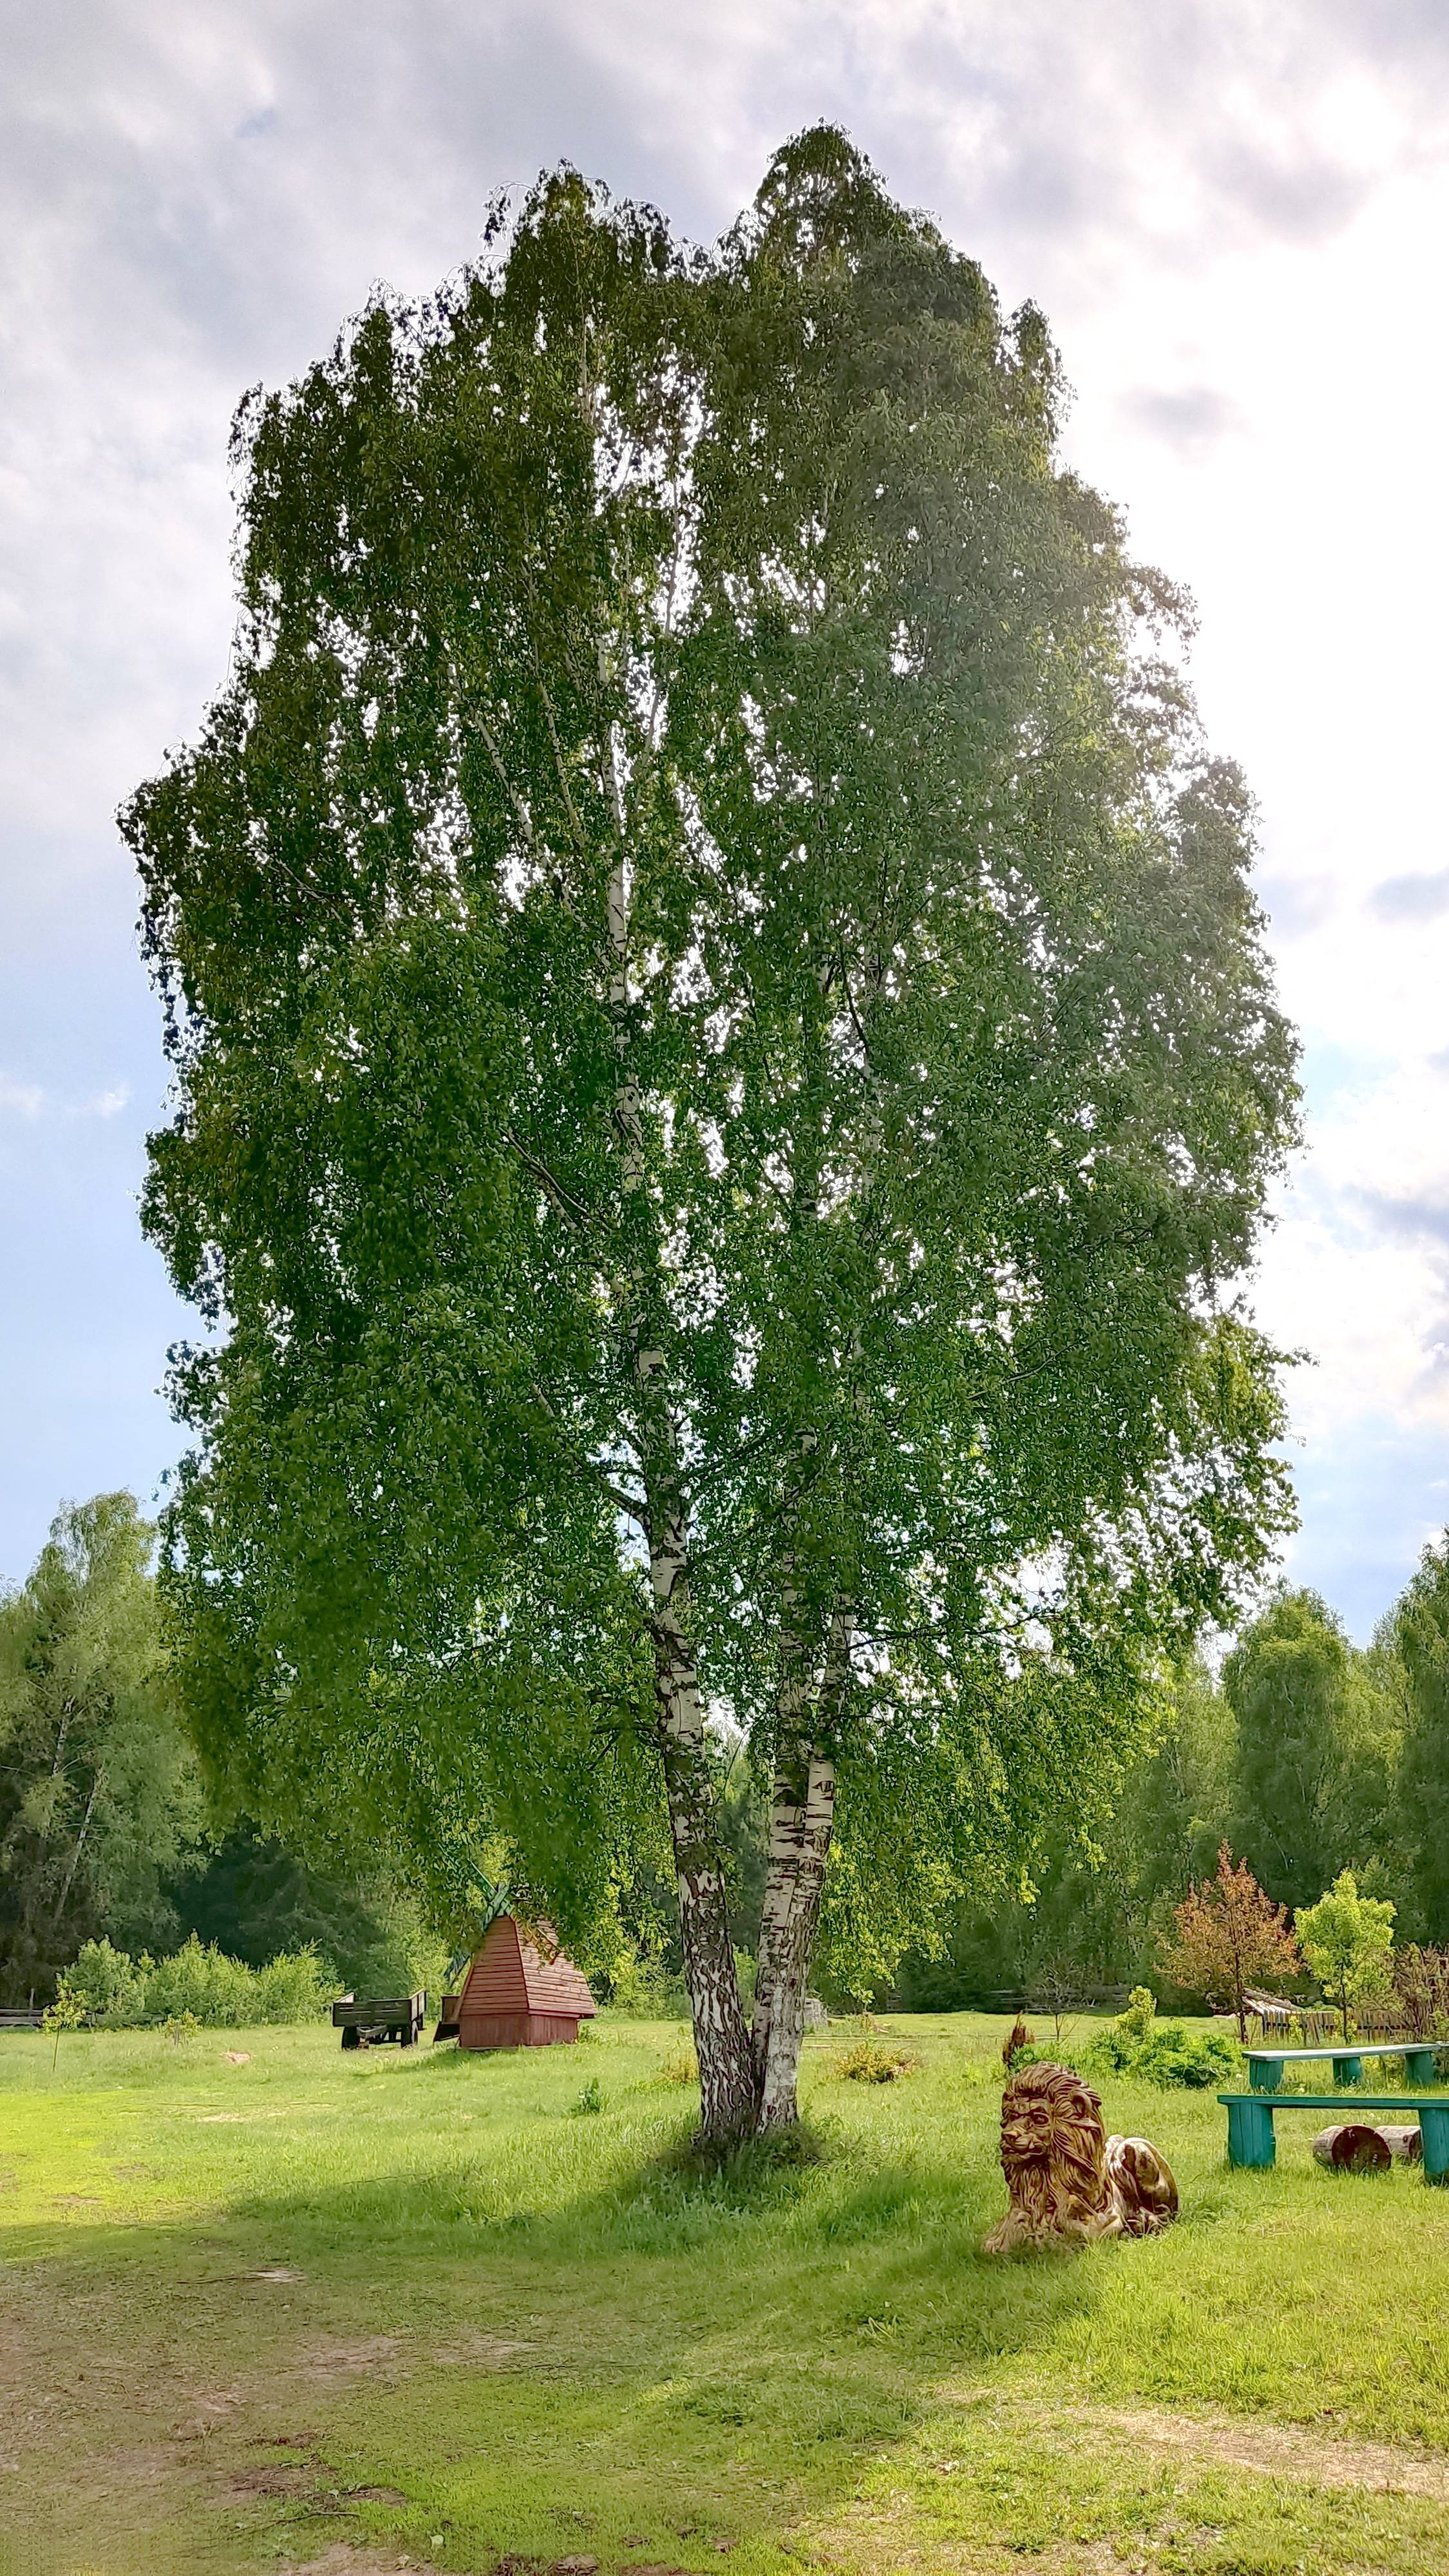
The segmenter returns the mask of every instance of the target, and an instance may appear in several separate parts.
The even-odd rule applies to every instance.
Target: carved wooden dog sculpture
[[[987,2253],[1001,2253],[1020,2245],[1078,2244],[1118,2233],[1139,2236],[1162,2230],[1178,2214],[1176,2180],[1162,2155],[1147,2140],[1105,2136],[1098,2094],[1078,2074],[1064,2067],[1044,2063],[1027,2066],[1009,2077],[1003,2094],[1000,2153],[1010,2201],[1009,2213],[984,2241]]]

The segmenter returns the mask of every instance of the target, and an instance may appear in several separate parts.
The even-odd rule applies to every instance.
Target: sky
[[[0,1225],[0,1583],[25,1574],[60,1500],[126,1484],[150,1503],[183,1442],[160,1393],[169,1343],[192,1327],[136,1221],[147,1130],[165,1114],[166,1066],[134,931],[138,894],[113,811],[195,727],[225,669],[232,621],[227,426],[244,389],[298,374],[378,283],[420,294],[476,254],[489,196],[563,158],[713,240],[748,200],[778,142],[821,116],[843,123],[892,187],[983,263],[1008,309],[1030,296],[1046,310],[1074,389],[1068,456],[1125,510],[1135,545],[1196,595],[1195,684],[1212,746],[1241,760],[1260,805],[1260,882],[1285,1005],[1303,1034],[1307,1127],[1251,1292],[1264,1327],[1303,1357],[1290,1382],[1301,1526],[1284,1563],[1366,1638],[1449,1515],[1449,839],[1443,791],[1449,490],[1441,459],[1449,370],[1440,278],[1449,225],[1449,9],[1431,0],[729,0],[115,0],[0,0]]]

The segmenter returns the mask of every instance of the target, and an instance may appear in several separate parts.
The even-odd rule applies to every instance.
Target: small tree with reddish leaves
[[[1245,1990],[1249,1984],[1294,1978],[1302,1972],[1299,1950],[1284,1907],[1274,1904],[1257,1882],[1245,1860],[1234,1866],[1227,1842],[1220,1846],[1216,1876],[1201,1883],[1175,1911],[1176,1938],[1162,1943],[1162,1963],[1176,1984],[1210,1999],[1231,1993],[1241,2042],[1246,2040]]]

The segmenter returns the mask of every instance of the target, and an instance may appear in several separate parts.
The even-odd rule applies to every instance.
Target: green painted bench
[[[1288,2110],[1343,2111],[1342,2093],[1321,2095],[1291,2094],[1268,2095],[1250,2092],[1220,2094],[1218,2098],[1228,2111],[1228,2158],[1233,2167],[1261,2169],[1273,2167],[1276,2152],[1274,2114]],[[1449,2096],[1430,2101],[1420,2096],[1358,2096],[1353,2108],[1362,2113],[1411,2115],[1417,2118],[1421,2132],[1423,2173],[1426,2183],[1449,2184]]]
[[[1394,2056],[1404,2059],[1406,2080],[1411,2084],[1431,2085],[1435,2080],[1435,2045],[1407,2041],[1381,2044],[1346,2043],[1338,2047],[1245,2050],[1249,2068],[1249,2083],[1256,2093],[1277,2093],[1285,2063],[1330,2058],[1336,2087],[1344,2090],[1361,2082],[1364,2058]]]

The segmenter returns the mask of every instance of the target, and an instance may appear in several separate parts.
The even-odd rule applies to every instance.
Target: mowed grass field
[[[524,2570],[871,2571],[1449,2571],[1449,2197],[1402,2168],[1386,2178],[1331,2177],[1310,2160],[1316,2114],[1283,2118],[1275,2173],[1230,2175],[1214,2096],[1103,2086],[1109,2125],[1156,2138],[1177,2169],[1184,2216],[1163,2239],[993,2264],[978,2249],[1005,2198],[996,2159],[1003,2023],[965,2015],[891,2021],[923,2062],[907,2082],[872,2088],[838,2078],[839,2036],[807,2044],[804,2096],[828,2150],[822,2163],[731,2182],[692,2180],[673,2160],[696,2100],[667,2070],[684,2045],[679,2027],[601,2022],[589,2045],[498,2057],[384,2049],[345,2057],[326,2028],[205,2033],[178,2049],[159,2034],[64,2035],[55,2074],[49,2038],[0,2038],[0,2565],[138,2576],[162,2569]]]

